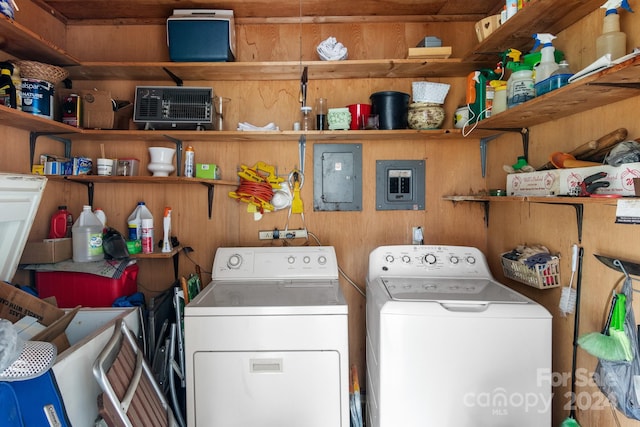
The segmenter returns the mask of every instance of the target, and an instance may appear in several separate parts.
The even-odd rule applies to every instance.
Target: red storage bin
[[[36,271],[36,285],[40,298],[55,297],[59,308],[72,308],[78,305],[85,307],[111,307],[114,301],[121,296],[128,296],[137,292],[137,277],[139,268],[136,263],[127,267],[119,279],[114,279],[87,273],[55,271]]]

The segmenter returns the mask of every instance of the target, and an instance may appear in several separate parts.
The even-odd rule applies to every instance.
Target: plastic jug
[[[128,218],[127,222],[128,230],[128,239],[133,241],[134,240],[140,240],[142,236],[141,229],[142,226],[141,221],[141,205],[146,207],[144,202],[140,201],[134,210]]]
[[[94,211],[94,215],[100,220],[103,225],[103,228],[106,228],[107,220],[106,215],[102,209],[100,208],[96,208]]]
[[[50,228],[48,238],[51,239],[70,237],[71,233],[71,229],[69,226],[69,219],[71,214],[68,211],[66,205],[59,205],[57,212],[52,215],[50,223]]]
[[[104,260],[104,254],[102,244],[103,226],[101,222],[91,210],[91,206],[85,205],[81,214],[73,226],[72,233],[73,262],[89,262]]]

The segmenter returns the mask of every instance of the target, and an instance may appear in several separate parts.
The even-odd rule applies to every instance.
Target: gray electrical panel
[[[362,153],[360,144],[314,144],[314,211],[362,211]]]
[[[425,161],[421,160],[390,160],[386,161],[380,160],[376,162],[376,210],[425,210]]]

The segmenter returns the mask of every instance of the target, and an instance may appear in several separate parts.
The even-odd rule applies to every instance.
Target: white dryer
[[[245,427],[250,426],[273,427],[349,427],[348,338],[348,308],[339,285],[336,255],[333,247],[265,247],[219,248],[214,259],[211,282],[185,309],[185,332],[187,421],[189,427]]]
[[[366,330],[367,382],[367,427],[421,427],[428,426],[451,427],[538,427],[551,425],[551,315],[544,307],[494,280],[484,256],[477,248],[454,246],[385,246],[377,248],[370,255],[367,285]]]

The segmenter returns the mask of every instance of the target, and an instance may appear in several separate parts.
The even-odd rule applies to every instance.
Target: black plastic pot
[[[379,117],[379,129],[405,129],[409,126],[407,120],[410,95],[405,93],[394,91],[375,92],[370,96],[371,106],[371,114],[377,114]]]

